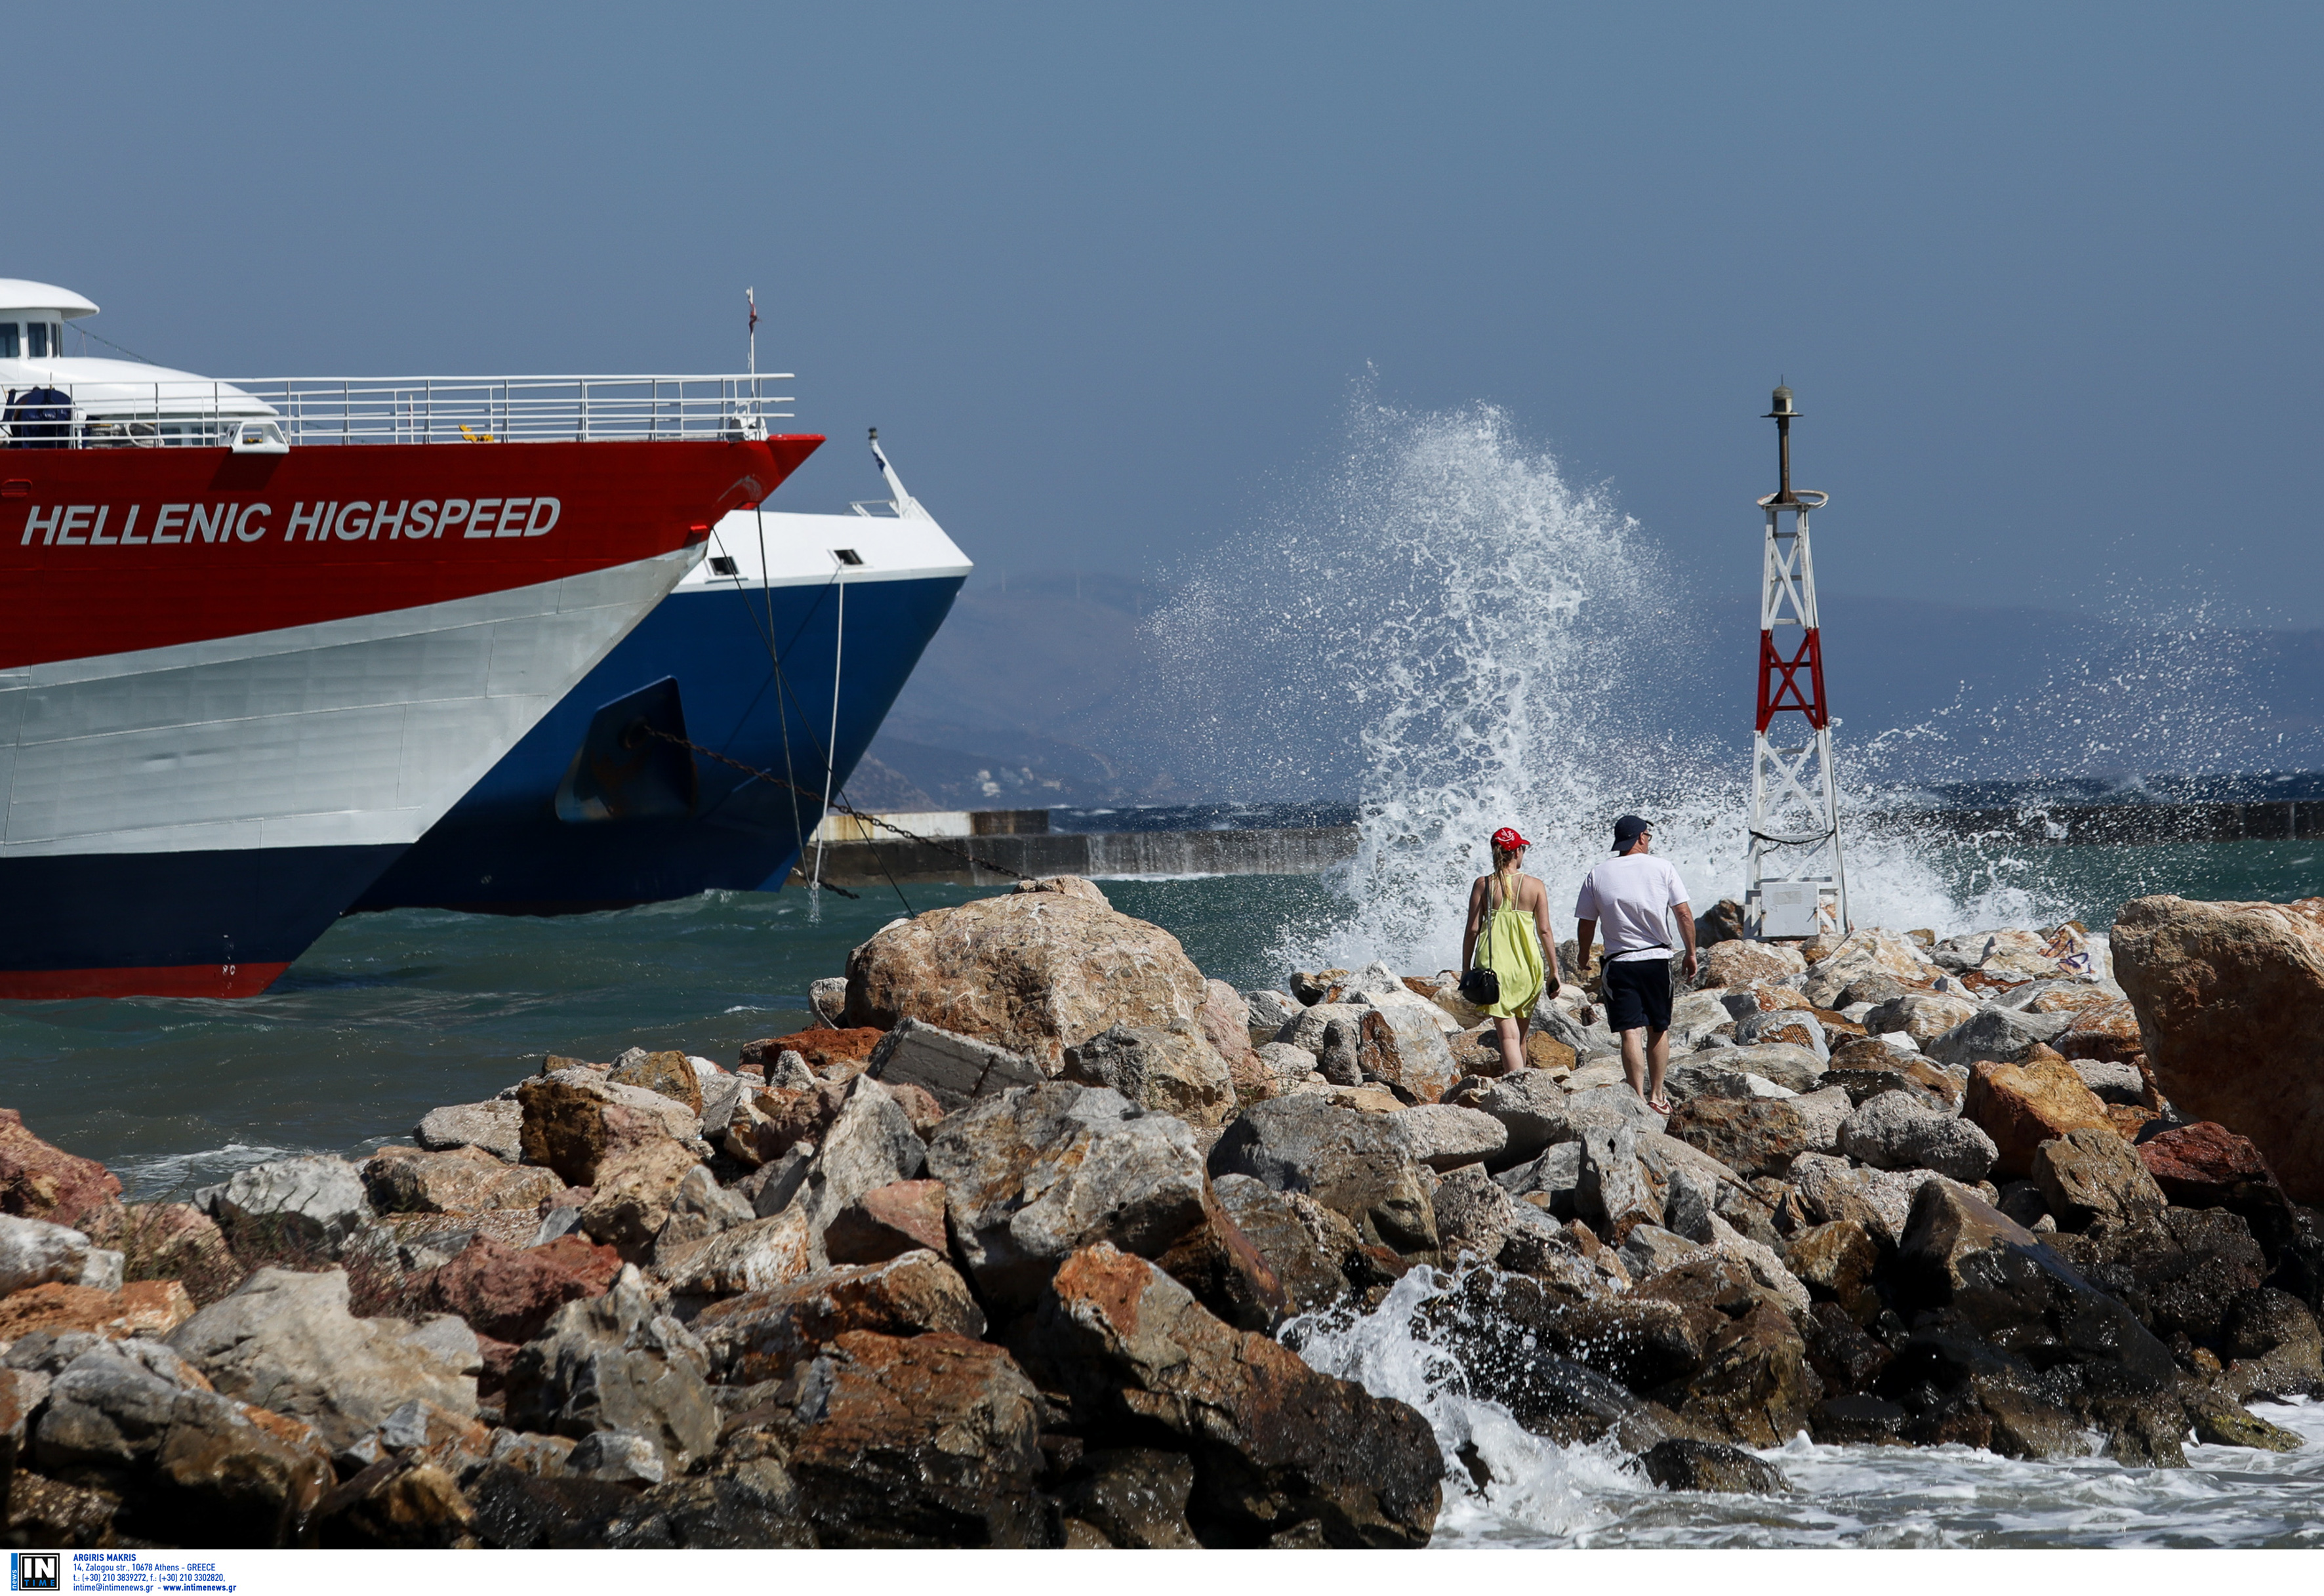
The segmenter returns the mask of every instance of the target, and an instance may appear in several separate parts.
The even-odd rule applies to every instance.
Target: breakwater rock
[[[2179,1463],[2186,1439],[2286,1445],[2253,1403],[2324,1391],[2324,1230],[2258,1107],[2324,1093],[2308,906],[2132,904],[2118,948],[2072,926],[1946,938],[1868,929],[1791,946],[1720,942],[1677,1006],[1667,1119],[1633,1093],[1583,985],[1542,1006],[1523,1059],[1508,1059],[1446,973],[1315,970],[1249,994],[1204,979],[1167,932],[1116,913],[1091,882],[1064,879],[889,926],[816,993],[819,1029],[750,1042],[732,1066],[665,1046],[601,1063],[555,1056],[491,1101],[431,1111],[406,1147],[258,1165],[184,1203],[125,1204],[110,1175],[0,1118],[0,1481],[14,1544],[456,1546],[1421,1546],[1450,1492],[1489,1488],[1491,1465],[1413,1407],[1311,1365],[1296,1349],[1396,1302],[1451,1383],[1558,1444],[1603,1444],[1665,1490],[1784,1490],[1764,1451],[1792,1438]]]

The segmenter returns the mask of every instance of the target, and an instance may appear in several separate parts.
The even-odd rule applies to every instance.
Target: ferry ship
[[[730,511],[764,500],[823,439],[772,433],[756,377],[471,377],[218,381],[132,361],[65,355],[69,324],[97,310],[86,298],[48,284],[0,279],[0,765],[1,997],[246,996],[264,990],[374,880],[438,821],[699,564],[710,532]]]
[[[891,496],[853,503],[844,514],[779,512],[754,506],[728,512],[676,589],[357,902],[364,909],[424,906],[510,913],[570,913],[687,896],[715,889],[778,890],[788,876],[834,794],[840,792],[948,611],[973,565],[900,480],[872,429],[871,450]]]

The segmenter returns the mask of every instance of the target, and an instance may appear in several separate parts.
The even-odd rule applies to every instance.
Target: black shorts
[[[1643,1027],[1655,1033],[1668,1030],[1674,1008],[1670,970],[1666,957],[1618,961],[1603,965],[1603,984],[1609,1028],[1617,1033]]]

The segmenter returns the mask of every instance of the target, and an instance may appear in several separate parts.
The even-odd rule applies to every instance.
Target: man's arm
[[[1576,896],[1574,909],[1577,929],[1576,979],[1585,981],[1591,953],[1591,946],[1598,923],[1600,907],[1595,891],[1593,875],[1585,875]]]
[[[1698,969],[1697,934],[1690,901],[1676,869],[1666,864],[1673,901],[1670,906],[1680,925],[1684,947],[1683,972],[1690,982],[1695,978]]]

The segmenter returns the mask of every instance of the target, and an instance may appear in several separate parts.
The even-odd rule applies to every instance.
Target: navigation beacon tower
[[[1845,869],[1839,826],[1809,530],[1809,512],[1828,503],[1828,494],[1791,486],[1789,426],[1797,414],[1788,386],[1776,387],[1768,417],[1778,423],[1780,490],[1757,501],[1765,512],[1759,666],[1745,907],[1747,933],[1759,938],[1804,937],[1849,927]],[[1775,640],[1778,629],[1799,628],[1797,649],[1787,657]]]

